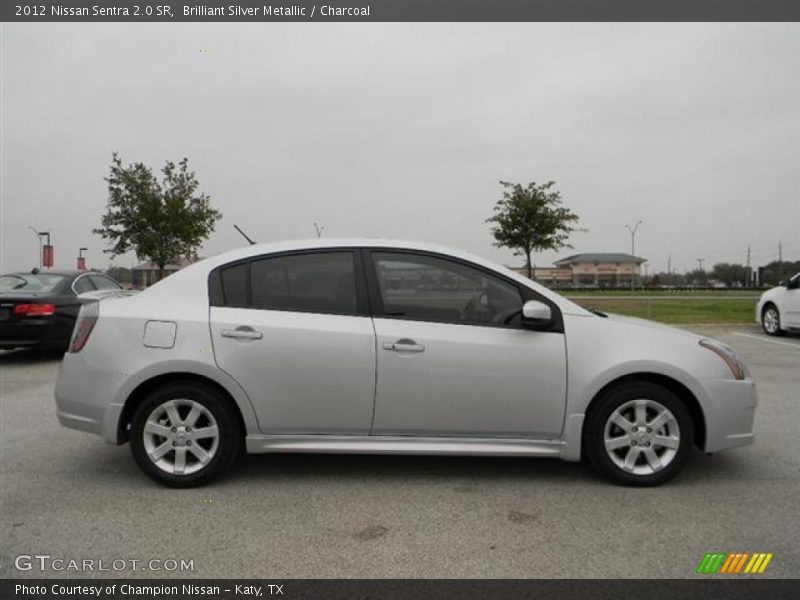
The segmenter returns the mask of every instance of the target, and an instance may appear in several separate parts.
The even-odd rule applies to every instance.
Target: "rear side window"
[[[121,286],[114,281],[105,276],[99,275],[88,275],[92,282],[98,290],[116,290],[121,289]]]
[[[81,294],[95,290],[95,288],[89,279],[89,276],[85,275],[76,279],[73,284],[75,292],[78,294]]]
[[[242,263],[222,269],[220,274],[221,280],[222,294],[221,303],[226,306],[232,306],[245,307],[248,305],[247,296],[247,263]]]
[[[288,255],[255,260],[251,264],[252,307],[256,308],[278,310],[346,314],[358,314],[354,261],[353,252],[345,251]]]

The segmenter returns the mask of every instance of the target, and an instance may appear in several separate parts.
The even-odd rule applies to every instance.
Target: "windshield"
[[[51,292],[64,278],[63,276],[51,274],[41,274],[11,274],[0,276],[0,292],[10,292],[14,291],[31,292]]]

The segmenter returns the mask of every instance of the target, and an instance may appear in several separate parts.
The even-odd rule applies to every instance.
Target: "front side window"
[[[519,324],[522,303],[521,295],[517,286],[482,270],[457,262],[431,256],[380,251],[371,253],[383,305],[383,314],[387,316],[439,322],[496,325]]]
[[[252,306],[256,308],[279,310],[344,314],[358,314],[354,261],[354,254],[349,251],[285,255],[255,260],[250,265],[251,272]]]

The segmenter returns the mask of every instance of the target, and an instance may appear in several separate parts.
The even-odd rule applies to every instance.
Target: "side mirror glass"
[[[543,324],[552,321],[552,311],[551,307],[544,303],[536,300],[530,300],[523,305],[522,314],[524,319],[539,324]]]

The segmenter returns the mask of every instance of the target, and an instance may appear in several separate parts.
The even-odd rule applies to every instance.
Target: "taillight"
[[[15,315],[26,316],[49,316],[55,314],[56,306],[52,304],[21,303],[16,305],[13,310]]]
[[[74,353],[80,352],[86,344],[98,319],[99,313],[97,302],[93,302],[84,305],[81,309],[77,319],[69,349],[69,352]]]

